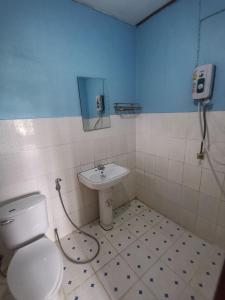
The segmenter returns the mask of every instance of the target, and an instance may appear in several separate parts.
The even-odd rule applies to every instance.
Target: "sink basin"
[[[112,187],[121,181],[124,177],[128,175],[130,171],[126,168],[112,163],[110,164],[82,172],[78,174],[79,181],[89,188],[91,189],[98,190],[99,208],[100,224],[104,230],[111,230],[113,227],[112,203]]]
[[[112,163],[113,164],[108,164],[104,166],[105,168],[104,170],[100,170],[97,168],[92,169],[79,173],[79,180],[90,189],[98,190],[102,190],[107,189],[118,183],[123,178],[129,174],[129,169],[120,166]]]

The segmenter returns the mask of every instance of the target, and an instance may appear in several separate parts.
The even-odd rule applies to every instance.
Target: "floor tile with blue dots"
[[[98,238],[101,247],[99,255],[93,262],[83,265],[75,265],[64,258],[64,269],[63,284],[64,300],[152,300],[213,300],[214,295],[224,260],[224,251],[217,247],[206,242],[150,208],[137,199],[113,211],[114,221],[114,228],[110,231],[104,231],[99,225],[98,220],[83,227],[85,230]],[[66,252],[80,261],[86,258],[90,258],[96,250],[96,243],[91,239],[75,231],[61,240]]]

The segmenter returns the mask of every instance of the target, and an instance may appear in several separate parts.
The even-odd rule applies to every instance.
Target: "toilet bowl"
[[[17,300],[60,300],[60,288],[62,283],[63,271],[63,262],[61,254],[54,242],[50,241],[45,235],[48,228],[46,197],[40,194],[35,194],[30,196],[26,196],[7,202],[1,206],[0,215],[0,235],[6,247],[16,251],[10,262],[7,273],[7,281],[9,289],[13,297]]]
[[[54,300],[59,298],[58,294],[61,285],[63,272],[63,265],[61,256],[55,244],[45,237],[40,239],[18,250],[17,250],[10,263],[7,274],[7,280],[10,291],[16,300]]]

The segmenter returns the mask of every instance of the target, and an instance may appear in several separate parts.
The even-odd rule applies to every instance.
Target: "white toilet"
[[[10,263],[7,273],[7,282],[11,293],[14,298],[18,300],[60,300],[60,288],[62,283],[63,271],[63,263],[61,254],[55,244],[44,235],[47,231],[48,227],[48,221],[45,195],[37,194],[32,195],[8,202],[7,202],[0,207],[0,231],[1,239],[8,249],[14,249],[15,253]]]

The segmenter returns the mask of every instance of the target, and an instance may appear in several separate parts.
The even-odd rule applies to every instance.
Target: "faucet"
[[[97,164],[97,169],[100,171],[104,171],[105,169],[105,168],[104,164],[99,164],[98,166]]]
[[[97,168],[100,172],[100,176],[102,177],[106,177],[106,174],[104,172],[105,168],[104,164],[99,164],[97,167]]]

